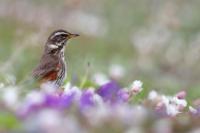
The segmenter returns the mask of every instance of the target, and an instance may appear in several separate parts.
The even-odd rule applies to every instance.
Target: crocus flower
[[[94,91],[90,90],[87,90],[83,92],[81,98],[80,97],[80,101],[79,105],[80,103],[80,108],[82,108],[82,109],[90,107],[94,105],[94,98],[93,100],[94,95]]]
[[[73,93],[70,95],[64,95],[60,96],[54,95],[48,95],[45,97],[45,101],[43,105],[44,106],[55,108],[60,109],[67,109],[73,102],[75,94]]]
[[[97,94],[99,94],[104,100],[105,101],[110,102],[108,103],[116,102],[117,100],[117,96],[119,89],[120,91],[120,86],[114,81],[112,81],[103,85],[97,90]]]

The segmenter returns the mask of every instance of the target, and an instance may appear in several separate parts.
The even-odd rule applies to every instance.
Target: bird
[[[40,85],[46,83],[51,83],[57,87],[59,87],[58,88],[62,86],[66,76],[66,72],[67,66],[65,60],[64,51],[67,43],[69,39],[79,36],[79,34],[73,34],[65,30],[61,29],[53,31],[48,38],[44,47],[44,50],[38,65],[37,65],[35,69],[33,69],[32,76],[34,79],[38,81]]]

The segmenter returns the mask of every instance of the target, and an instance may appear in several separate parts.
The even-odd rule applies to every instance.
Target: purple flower
[[[82,109],[94,106],[94,100],[93,95],[94,97],[94,91],[90,90],[87,90],[83,92],[80,99],[80,103],[79,104],[81,109]]]
[[[123,89],[122,89],[118,91],[117,95],[118,101],[124,102],[128,102],[130,96],[128,91],[127,91]]]
[[[72,103],[73,103],[75,95],[75,93],[70,93],[72,94],[64,94],[60,96],[51,94],[52,95],[47,95],[45,99],[45,101],[43,105],[45,108],[45,106],[47,107],[51,107],[57,109],[64,109],[69,108]]]
[[[118,91],[120,90],[120,86],[114,81],[112,81],[103,85],[97,90],[97,94],[98,94],[102,97],[104,101],[110,102],[112,103],[117,101],[118,99]]]
[[[75,95],[73,92],[71,95],[65,95],[61,96],[60,101],[60,105],[61,107],[66,109],[67,108],[68,108],[72,105],[74,101]]]
[[[59,101],[59,97],[55,95],[49,94],[45,96],[45,100],[43,106],[52,107],[56,107]]]
[[[70,93],[72,94],[64,94],[60,96],[58,95],[52,94],[48,94],[43,96],[44,98],[44,100],[40,102],[35,103],[27,101],[27,103],[23,106],[25,107],[20,108],[19,115],[21,118],[25,118],[27,115],[33,113],[31,112],[36,112],[41,110],[45,108],[59,109],[57,110],[62,109],[67,109],[71,106],[74,101],[75,95],[75,93]]]

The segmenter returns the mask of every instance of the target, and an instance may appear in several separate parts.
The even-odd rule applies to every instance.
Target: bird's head
[[[47,46],[45,46],[48,51],[56,51],[54,52],[58,51],[61,51],[64,47],[66,44],[67,40],[70,40],[68,39],[73,38],[79,36],[78,34],[73,34],[68,32],[64,30],[57,30],[52,33],[51,34],[48,39],[46,45]]]

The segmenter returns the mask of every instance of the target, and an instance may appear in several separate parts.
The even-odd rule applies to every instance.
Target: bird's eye
[[[61,35],[64,40],[67,36],[65,35]]]
[[[62,38],[65,39],[66,37],[67,36],[63,36],[62,34]]]
[[[65,37],[66,37],[66,34],[63,34],[60,36]]]

